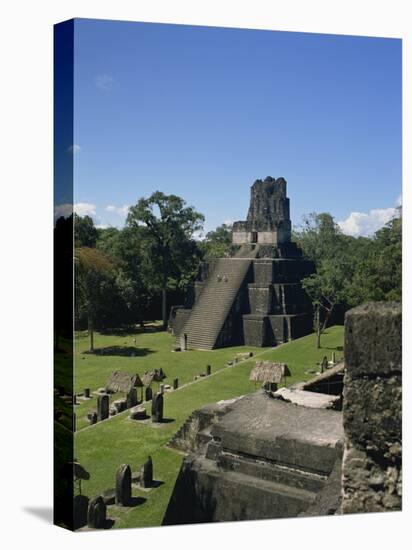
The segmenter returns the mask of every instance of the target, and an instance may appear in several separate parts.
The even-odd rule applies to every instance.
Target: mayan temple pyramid
[[[302,258],[302,252],[291,240],[291,226],[289,200],[286,195],[286,179],[268,177],[264,180],[256,180],[251,189],[250,205],[246,221],[236,221],[233,226],[233,245],[235,252],[233,257],[212,259],[202,265],[197,279],[194,284],[193,296],[185,308],[179,308],[174,313],[172,328],[181,349],[212,349],[227,346],[243,345],[258,346],[273,346],[307,334],[312,330],[311,303],[301,285],[301,279],[311,274],[314,268],[312,262]]]

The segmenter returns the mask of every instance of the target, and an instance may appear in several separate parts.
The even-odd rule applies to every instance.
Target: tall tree
[[[221,257],[230,256],[232,247],[232,225],[223,223],[214,230],[207,233],[204,240],[200,242],[201,249],[206,257]]]
[[[170,288],[175,288],[181,278],[188,274],[193,275],[194,264],[198,265],[199,255],[193,237],[195,232],[201,230],[204,222],[204,216],[196,211],[193,207],[188,207],[183,199],[174,195],[166,195],[158,190],[148,198],[143,198],[130,208],[126,223],[127,227],[137,230],[146,229],[142,235],[142,250],[147,268],[150,274],[150,285],[160,290],[162,295],[162,313],[163,327],[167,328],[167,293]]]
[[[74,216],[74,239],[76,248],[81,247],[95,247],[98,235],[98,231],[94,225],[93,219],[87,215],[83,217],[80,216],[75,213]]]
[[[88,326],[88,331],[90,339],[90,351],[94,352],[94,331],[97,319],[99,314],[102,310],[105,302],[110,295],[110,289],[113,285],[114,277],[114,265],[109,257],[95,248],[82,247],[75,250],[75,306],[77,311],[84,310],[87,316]]]
[[[294,236],[308,258],[314,261],[317,273],[303,280],[302,284],[312,301],[314,313],[314,328],[317,335],[317,344],[320,348],[320,339],[335,308],[338,304],[347,309],[368,301],[387,300],[401,300],[402,249],[401,218],[396,216],[384,227],[376,232],[372,238],[347,236],[343,234],[331,215],[327,213],[318,214],[312,213],[304,219],[304,223]]]
[[[340,259],[325,259],[316,272],[302,281],[302,285],[312,301],[314,313],[314,329],[317,336],[317,348],[321,348],[321,336],[324,332],[337,304],[343,302],[345,294],[346,272],[346,263]]]
[[[99,229],[97,248],[116,261],[116,285],[120,295],[124,311],[124,321],[128,323],[142,323],[150,311],[153,304],[153,294],[147,281],[150,280],[150,274],[146,275],[145,260],[142,253],[142,243],[144,239],[145,227],[134,228],[126,227],[121,230],[115,228]]]
[[[395,217],[387,223],[384,227],[377,231],[371,239],[365,239],[368,245],[360,246],[360,239],[356,239],[358,247],[352,254],[353,261],[356,267],[348,283],[347,292],[347,301],[350,306],[369,301],[385,301],[390,300],[401,301],[402,295],[402,217]]]

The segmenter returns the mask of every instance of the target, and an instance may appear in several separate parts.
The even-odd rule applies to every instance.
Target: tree
[[[113,287],[114,277],[114,265],[109,257],[95,248],[82,247],[75,250],[75,306],[77,312],[84,310],[86,314],[88,323],[88,331],[90,339],[90,352],[94,352],[94,329],[96,322],[105,302],[110,294],[110,287]]]
[[[360,248],[358,243],[358,250],[354,252],[352,256],[357,266],[347,287],[347,302],[351,307],[368,301],[385,301],[390,300],[401,301],[402,295],[402,217],[395,217],[382,228],[375,233],[372,239],[366,239],[367,245]]]
[[[313,305],[314,313],[314,329],[317,335],[317,348],[321,348],[321,336],[325,330],[336,305],[344,300],[346,276],[345,262],[338,259],[326,259],[322,263],[317,272],[302,280],[302,286],[310,297]]]
[[[311,213],[303,218],[303,222],[299,229],[294,233],[294,238],[302,249],[305,256],[310,259],[318,266],[326,259],[332,259],[341,253],[345,247],[346,237],[342,233],[338,225],[331,214],[327,213]]]
[[[203,252],[206,257],[221,257],[230,256],[232,245],[232,225],[223,223],[213,231],[208,232],[205,237],[204,241],[201,241],[200,245]]]
[[[98,231],[94,225],[93,219],[89,216],[82,217],[74,213],[74,239],[76,248],[83,247],[95,247],[98,235]]]
[[[150,311],[150,307],[153,303],[153,294],[147,281],[150,277],[146,275],[146,269],[142,252],[142,243],[144,239],[145,227],[134,228],[126,227],[121,230],[115,228],[99,229],[97,248],[116,261],[116,285],[122,304],[123,322],[132,323],[142,323],[145,317]]]
[[[161,192],[157,191],[148,198],[142,198],[133,206],[129,210],[126,226],[140,232],[142,239],[142,252],[146,269],[149,273],[148,281],[151,287],[160,290],[162,295],[162,313],[163,327],[167,328],[167,293],[170,288],[174,288],[186,274],[192,276],[196,263],[196,270],[200,258],[200,254],[193,238],[194,233],[202,229],[204,219],[203,215],[195,211],[193,207],[187,207],[183,199],[174,195],[166,195]]]
[[[320,339],[338,303],[344,310],[368,301],[391,300],[401,300],[402,247],[401,218],[395,217],[371,238],[347,236],[343,234],[331,215],[327,213],[318,214],[313,213],[305,218],[300,230],[295,233],[295,238],[303,250],[304,254],[315,263],[316,273],[302,281],[302,285],[312,300],[314,315],[314,328],[317,335],[317,346],[320,347]]]

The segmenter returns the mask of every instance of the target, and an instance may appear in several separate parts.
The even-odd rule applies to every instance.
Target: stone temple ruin
[[[247,220],[235,222],[233,226],[233,248],[235,252],[233,257],[212,259],[202,265],[197,279],[194,284],[193,296],[185,308],[176,309],[171,325],[177,340],[177,345],[182,349],[212,349],[232,345],[273,346],[310,333],[312,329],[311,302],[301,286],[301,280],[311,274],[314,268],[312,262],[303,258],[301,250],[291,240],[291,223],[289,211],[289,199],[286,195],[286,181],[282,178],[276,179],[269,177],[264,180],[256,180],[251,189],[251,199]]]
[[[282,389],[274,392],[260,391],[230,400],[207,405],[193,412],[168,444],[186,453],[162,525],[373,512],[401,510],[402,506],[402,363],[401,305],[397,303],[370,303],[347,311],[345,323],[344,365],[338,364],[315,380],[290,386],[287,393]]]

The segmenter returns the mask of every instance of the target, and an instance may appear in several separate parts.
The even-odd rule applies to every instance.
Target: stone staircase
[[[214,268],[207,279],[198,299],[195,303],[188,319],[178,337],[177,342],[180,343],[182,335],[187,334],[187,349],[199,349],[210,350],[214,348],[220,332],[225,322],[252,263],[250,256],[249,258],[222,258],[217,260]]]

